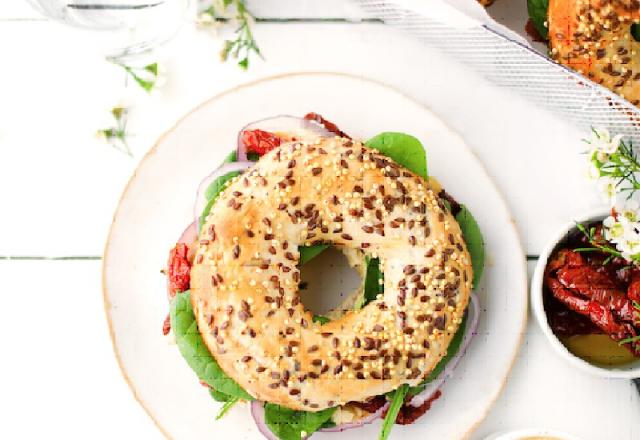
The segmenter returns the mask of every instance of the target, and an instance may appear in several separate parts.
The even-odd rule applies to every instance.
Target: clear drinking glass
[[[66,24],[92,31],[91,37],[108,58],[120,61],[146,54],[171,39],[185,22],[194,21],[196,0],[26,0],[45,16]]]

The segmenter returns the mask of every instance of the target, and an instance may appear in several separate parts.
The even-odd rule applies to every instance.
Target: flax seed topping
[[[401,167],[388,158],[359,143],[336,137],[309,143],[286,143],[265,155],[254,167],[230,182],[220,194],[203,226],[191,275],[191,298],[199,328],[208,348],[224,371],[254,397],[295,409],[311,411],[379,395],[406,383],[415,385],[432,370],[445,352],[467,304],[472,277],[469,257],[457,223],[444,208],[428,182]],[[332,243],[363,258],[378,258],[384,275],[384,293],[360,310],[347,313],[321,325],[301,303],[297,285],[300,280],[298,247],[318,243]]]

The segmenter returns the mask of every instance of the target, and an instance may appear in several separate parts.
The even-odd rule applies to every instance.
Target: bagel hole
[[[300,291],[302,304],[315,315],[325,315],[331,310],[338,308],[362,283],[362,279],[357,271],[349,266],[348,259],[340,250],[334,247],[330,247],[313,259],[300,267],[301,276]]]

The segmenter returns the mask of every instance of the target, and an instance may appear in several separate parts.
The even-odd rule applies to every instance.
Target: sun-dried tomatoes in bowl
[[[595,375],[612,378],[640,378],[640,302],[635,295],[640,295],[640,267],[598,248],[607,243],[601,231],[602,221],[612,213],[601,210],[575,218],[563,225],[551,239],[539,257],[531,283],[531,300],[533,313],[544,335],[557,354],[578,368]]]

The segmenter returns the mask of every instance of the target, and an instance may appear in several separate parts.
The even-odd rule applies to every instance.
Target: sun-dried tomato
[[[420,407],[414,407],[406,403],[402,406],[400,410],[396,419],[396,424],[405,425],[411,424],[413,423],[430,409],[433,402],[438,399],[441,395],[441,390],[436,390]]]
[[[170,315],[167,315],[164,322],[163,323],[163,329],[162,327],[163,334],[164,336],[168,335],[171,329]]]
[[[380,409],[381,407],[385,405],[386,401],[386,397],[382,395],[380,396],[376,396],[364,402],[350,402],[355,406],[361,409],[370,413],[374,413]]]
[[[176,293],[188,290],[190,286],[190,273],[191,265],[188,258],[189,247],[183,243],[178,243],[170,252],[167,273],[169,285],[169,294],[170,298],[174,297]]]
[[[321,125],[328,131],[336,135],[344,138],[351,139],[351,137],[340,129],[337,125],[321,116],[321,115],[314,112],[308,112],[304,117],[304,119],[315,122]]]
[[[263,130],[256,129],[254,130],[246,130],[242,132],[241,140],[247,152],[257,153],[260,157],[263,155],[281,145],[281,139],[274,134]]]

